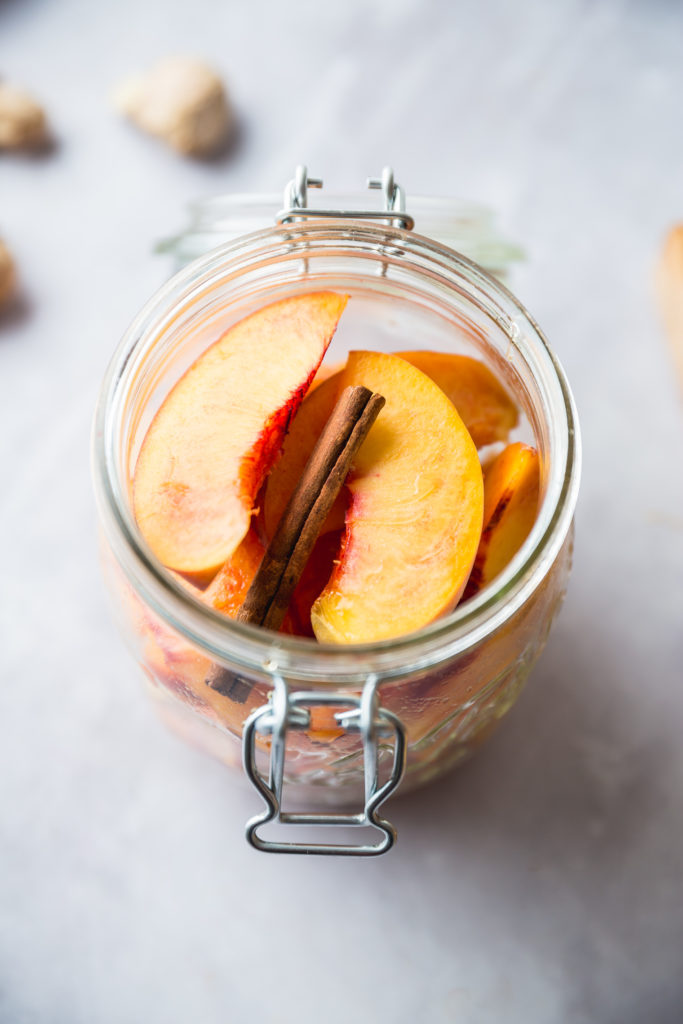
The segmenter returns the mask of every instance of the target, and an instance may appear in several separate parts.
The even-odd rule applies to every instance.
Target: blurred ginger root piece
[[[176,56],[165,58],[146,73],[126,79],[114,93],[114,103],[118,110],[144,131],[165,141],[182,154],[201,157],[210,155],[224,147],[233,131],[235,121],[222,80],[205,62],[189,57]]]
[[[0,149],[35,149],[45,146],[49,140],[47,121],[43,108],[24,90],[5,82],[0,82]]]
[[[15,271],[14,262],[10,253],[5,244],[0,239],[0,308],[9,300],[14,290],[15,282]]]
[[[656,282],[659,301],[665,329],[669,339],[678,370],[680,382],[683,388],[683,224],[679,224],[671,229],[666,238],[657,269]]]

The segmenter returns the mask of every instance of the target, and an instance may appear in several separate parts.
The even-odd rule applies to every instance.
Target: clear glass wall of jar
[[[501,284],[460,255],[422,236],[381,225],[315,220],[303,224],[269,229],[228,244],[187,266],[148,303],[124,337],[104,381],[95,427],[94,466],[106,574],[118,621],[145,675],[162,716],[190,740],[200,743],[230,765],[240,766],[242,730],[250,713],[267,702],[276,673],[299,691],[328,689],[358,694],[371,674],[377,677],[381,705],[401,719],[407,737],[407,771],[402,789],[421,784],[447,771],[482,743],[513,703],[542,647],[565,591],[571,563],[572,520],[578,489],[580,459],[575,408],[563,373],[532,318]],[[288,295],[326,288],[352,296],[328,356],[333,362],[352,347],[391,351],[419,348],[466,352],[484,360],[515,395],[526,421],[520,437],[536,444],[542,456],[542,504],[534,528],[516,557],[493,583],[452,613],[416,633],[394,640],[354,647],[329,646],[232,622],[198,601],[156,561],[137,528],[132,512],[131,485],[137,454],[149,423],[172,386],[203,350],[231,325],[257,308]],[[293,802],[344,806],[357,799],[363,780],[360,740],[324,713],[288,738],[286,776]],[[221,672],[221,692],[205,684]],[[259,758],[267,758],[268,740],[259,739]]]

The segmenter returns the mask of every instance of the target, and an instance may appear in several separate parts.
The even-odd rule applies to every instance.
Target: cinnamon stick
[[[355,456],[385,402],[383,397],[362,386],[345,388],[318,440],[266,552],[237,617],[238,621],[261,625],[276,631],[282,623],[294,589],[300,578],[324,522],[343,484]]]

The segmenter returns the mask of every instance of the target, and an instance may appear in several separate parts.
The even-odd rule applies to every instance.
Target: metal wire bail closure
[[[381,178],[367,178],[367,185],[369,189],[381,190],[383,195],[383,210],[317,209],[308,206],[308,188],[323,189],[323,181],[319,178],[309,178],[306,165],[298,165],[294,177],[285,188],[284,199],[284,208],[277,214],[276,223],[283,225],[304,221],[308,218],[323,218],[377,221],[395,227],[411,231],[414,227],[414,218],[405,211],[405,192],[394,179],[394,173],[392,167],[384,167]]]
[[[360,696],[338,692],[290,691],[284,676],[273,672],[274,686],[269,703],[254,711],[245,724],[243,734],[243,764],[246,775],[265,801],[266,809],[246,823],[246,839],[253,847],[264,852],[360,856],[385,854],[394,844],[397,833],[390,823],[378,815],[380,806],[399,784],[405,771],[406,751],[405,729],[397,716],[379,706],[378,678],[374,673],[368,676]],[[363,747],[364,805],[362,812],[351,814],[292,813],[281,810],[287,733],[289,729],[302,730],[309,728],[313,706],[341,706],[349,710],[334,713],[335,720],[342,730],[359,732]],[[405,193],[395,181],[393,169],[385,166],[380,179],[368,178],[367,188],[382,190],[383,210],[344,210],[316,209],[308,207],[308,188],[323,188],[322,179],[309,177],[306,166],[299,165],[284,192],[284,209],[276,216],[277,224],[286,225],[312,218],[340,218],[354,220],[372,220],[408,230],[413,228],[414,220],[405,210]],[[319,844],[269,841],[259,836],[259,829],[270,821],[286,825],[369,826],[379,831],[383,837],[375,844]],[[378,744],[379,738],[393,740],[393,762],[388,780],[380,786]],[[256,735],[271,735],[270,757],[267,781],[256,766]]]
[[[385,853],[394,845],[396,834],[395,828],[378,814],[381,805],[398,786],[405,771],[406,751],[405,730],[399,718],[379,705],[378,678],[374,673],[368,677],[360,696],[339,692],[291,691],[282,675],[273,675],[274,686],[269,703],[254,711],[245,724],[243,735],[243,762],[246,775],[266,802],[266,809],[246,823],[246,839],[253,847],[264,852],[330,855],[371,856]],[[289,729],[307,729],[310,724],[312,706],[342,705],[349,709],[335,713],[334,717],[340,728],[361,733],[364,762],[364,806],[361,812],[354,814],[297,813],[283,812],[281,806],[284,775],[286,736]],[[383,835],[377,844],[343,844],[280,842],[265,840],[259,834],[260,827],[272,821],[287,825],[371,826]],[[379,784],[378,741],[382,737],[393,741],[393,760],[389,778],[383,785]],[[256,733],[272,735],[268,776],[267,781],[256,768]]]

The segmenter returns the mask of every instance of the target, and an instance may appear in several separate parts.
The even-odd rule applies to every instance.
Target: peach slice
[[[265,549],[255,530],[251,528],[231,556],[223,565],[215,576],[202,596],[204,600],[217,610],[233,618],[243,603],[252,581],[262,560]]]
[[[471,597],[497,576],[509,562],[522,545],[531,530],[538,511],[540,484],[540,461],[538,453],[533,447],[517,442],[506,447],[491,464],[484,475],[484,509],[483,530],[474,564],[464,595],[464,599]]]
[[[396,353],[432,379],[452,401],[478,448],[505,439],[518,420],[518,408],[492,372],[480,361],[464,355],[454,355],[428,351]],[[264,498],[264,523],[267,536],[272,536],[315,443],[331,412],[340,390],[341,371],[326,377],[308,393],[297,415],[292,422],[283,446],[283,453],[267,481]],[[348,493],[342,491],[323,528],[323,533],[342,528]]]
[[[188,573],[205,573],[222,565],[239,545],[250,527],[254,498],[278,454],[288,426],[320,364],[348,298],[328,291],[298,295],[264,307],[233,326],[191,366],[165,399],[147,433],[137,461],[133,488],[134,508],[138,525],[156,556],[169,568]]]
[[[510,431],[518,423],[518,410],[514,401],[491,370],[482,362],[469,356],[428,351],[409,351],[396,353],[426,374],[444,391],[454,404],[465,424],[477,448],[499,441],[505,441]]]
[[[386,403],[359,452],[346,484],[352,494],[340,556],[327,585],[312,606],[311,621],[317,640],[333,643],[361,643],[393,638],[416,630],[452,609],[466,584],[476,552],[482,527],[483,485],[477,450],[453,404],[431,379],[400,357],[375,352],[352,352],[341,376],[341,386],[363,385],[385,396]]]

